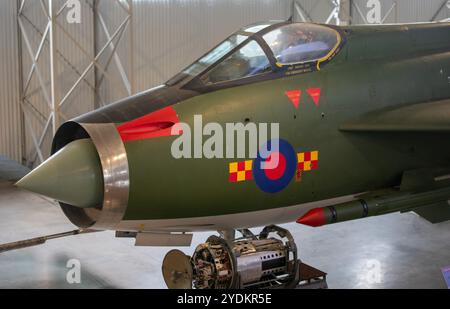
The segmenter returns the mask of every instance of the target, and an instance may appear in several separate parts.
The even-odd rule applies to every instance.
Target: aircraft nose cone
[[[59,201],[74,206],[81,208],[94,208],[102,204],[104,191],[103,177],[101,163],[96,149],[91,140],[87,139],[72,142],[55,154],[41,165],[17,183],[16,186],[24,189]]]

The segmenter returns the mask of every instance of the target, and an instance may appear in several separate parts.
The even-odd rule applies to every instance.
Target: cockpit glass
[[[182,73],[192,76],[196,76],[202,72],[210,66],[215,63],[224,56],[248,38],[247,36],[241,35],[233,35],[218,46],[205,56],[188,68]]]
[[[282,26],[270,32],[263,37],[271,49],[279,64],[289,64],[302,63],[319,60],[327,56],[339,43],[340,35],[333,29],[323,26],[312,24],[299,23]]]
[[[245,27],[241,29],[241,31],[251,33],[256,33],[265,29],[268,27],[278,23],[280,23],[280,21],[268,21],[268,22],[252,24]]]
[[[247,44],[223,61],[210,71],[208,72],[201,78],[203,83],[207,85],[249,77],[272,71],[271,64],[262,48],[257,42],[252,40]]]
[[[252,26],[248,28],[243,29],[243,31],[252,33],[256,33],[270,26],[270,24],[264,24],[262,25],[258,25]]]

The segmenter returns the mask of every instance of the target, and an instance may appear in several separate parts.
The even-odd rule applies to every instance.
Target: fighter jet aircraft
[[[307,23],[267,22],[244,27],[163,85],[65,123],[58,131],[53,142],[52,157],[19,182],[18,186],[57,200],[70,221],[81,229],[115,230],[118,237],[136,237],[138,245],[190,246],[193,231],[220,231],[223,238],[213,237],[198,248],[190,260],[176,250],[167,256],[163,270],[169,286],[206,288],[257,287],[290,286],[297,283],[298,260],[295,246],[289,232],[272,225],[296,221],[313,227],[394,212],[413,212],[434,223],[450,220],[450,144],[446,143],[450,129],[450,23],[340,27]],[[279,138],[267,137],[263,154],[261,140],[253,157],[249,152],[233,158],[216,150],[230,146],[229,138],[210,147],[215,155],[207,157],[193,149],[205,147],[214,130],[197,127],[199,118],[203,124],[215,123],[225,129],[229,123],[243,124],[247,138],[251,133],[251,129],[260,124],[279,124]],[[247,228],[269,225],[260,235],[253,235]],[[183,156],[173,156],[173,148],[179,148]],[[240,240],[235,238],[235,229],[244,234]],[[193,140],[192,147],[179,141]],[[237,148],[238,138],[230,141]],[[278,232],[278,238],[268,236]]]

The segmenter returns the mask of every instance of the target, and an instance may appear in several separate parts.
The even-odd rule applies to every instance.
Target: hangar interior
[[[238,29],[256,22],[271,20],[288,20],[343,25],[427,22],[450,20],[450,2],[446,0],[379,0],[186,0],[18,0],[0,2],[0,35],[3,43],[0,54],[0,243],[5,243],[74,229],[54,201],[14,188],[13,183],[49,157],[52,139],[59,126],[66,121],[124,98],[162,84]],[[328,283],[331,288],[446,288],[440,268],[450,265],[448,242],[450,235],[450,222],[432,225],[412,213],[383,216],[341,225],[328,226],[318,230],[293,224],[287,225],[299,245],[301,258],[328,273]],[[135,248],[131,240],[115,238],[113,233],[105,232],[50,242],[44,246],[0,254],[0,288],[165,288],[160,269],[166,248]],[[82,283],[68,284],[66,276],[70,262],[75,259],[82,263]],[[194,235],[194,245],[204,241],[210,233],[199,233]],[[381,274],[373,278],[374,269]]]

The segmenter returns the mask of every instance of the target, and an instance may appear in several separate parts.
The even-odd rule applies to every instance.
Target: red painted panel
[[[304,155],[304,162],[312,161],[311,160],[311,152],[305,152]]]
[[[173,107],[168,107],[139,118],[118,126],[118,130],[124,142],[148,139],[172,136],[171,132],[172,128],[175,124],[179,123],[179,119]]]
[[[246,180],[248,181],[253,180],[253,173],[250,169],[250,171],[246,171]]]
[[[232,183],[237,183],[237,173],[231,173],[229,176],[229,182]]]
[[[293,90],[289,91],[286,91],[285,94],[289,99],[292,103],[297,110],[300,104],[301,97],[302,91],[300,90]]]
[[[314,102],[316,106],[318,106],[320,102],[321,94],[321,89],[319,88],[311,88],[307,90],[307,93],[310,95]]]
[[[279,152],[273,154],[278,155],[278,166],[272,169],[268,169],[264,170],[265,174],[266,174],[267,178],[273,181],[277,180],[283,177],[285,173],[287,164],[285,156],[281,153]],[[268,159],[267,162],[271,162],[273,153]]]
[[[243,162],[238,162],[238,171],[243,171],[247,170],[245,168],[245,161],[241,161]]]

